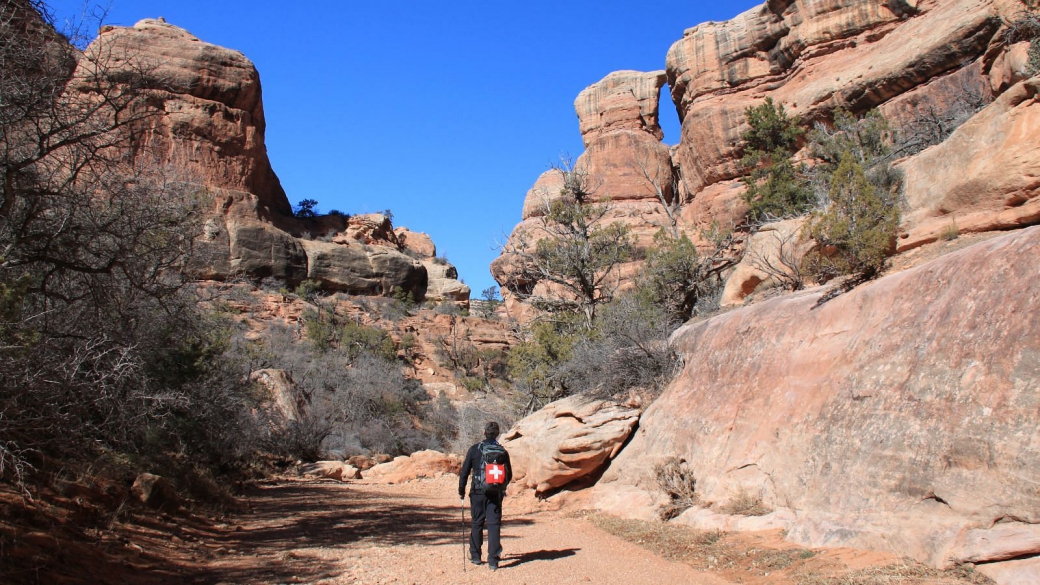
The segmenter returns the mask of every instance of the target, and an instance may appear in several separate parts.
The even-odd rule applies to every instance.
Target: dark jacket
[[[468,451],[460,472],[459,487],[459,493],[460,497],[465,497],[466,485],[468,477],[472,472],[476,478],[477,469],[481,462],[481,452],[480,445],[484,443],[498,443],[494,440],[485,440],[470,447]],[[511,464],[508,452],[506,452],[505,457],[506,479],[506,485],[508,485],[512,478],[512,473]],[[471,493],[483,493],[482,490],[471,489]]]

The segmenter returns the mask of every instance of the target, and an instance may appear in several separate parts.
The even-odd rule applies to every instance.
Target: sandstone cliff
[[[327,289],[366,295],[386,295],[399,288],[419,299],[425,298],[430,278],[422,259],[435,257],[435,248],[425,253],[404,245],[383,215],[352,218],[339,215],[297,219],[269,160],[264,139],[266,127],[259,74],[251,61],[238,52],[201,41],[188,32],[162,20],[146,19],[131,27],[106,26],[86,51],[107,68],[109,79],[135,77],[140,87],[136,116],[144,120],[136,130],[134,155],[141,167],[162,167],[168,181],[198,186],[213,204],[197,247],[194,269],[199,278],[223,280],[234,277],[262,278],[270,276],[292,283],[313,279]],[[468,302],[468,288],[441,274],[433,297]],[[89,94],[90,88],[73,88]]]
[[[1038,554],[1040,533],[1040,435],[1036,423],[1040,382],[1040,282],[1036,277],[1036,260],[1040,255],[1040,226],[981,243],[863,287],[817,307],[819,290],[766,301],[681,328],[672,340],[686,360],[683,372],[641,418],[638,431],[601,483],[603,502],[627,492],[629,504],[659,493],[650,469],[668,456],[680,456],[692,467],[703,501],[723,503],[744,488],[763,498],[792,539],[811,546],[858,546],[899,552],[936,565],[958,562],[989,562]],[[711,516],[689,511],[683,520],[710,526]]]
[[[593,178],[598,199],[612,201],[613,212],[606,220],[622,219],[642,246],[666,221],[665,207],[679,205],[680,227],[696,241],[702,230],[714,224],[739,229],[747,209],[741,198],[740,137],[745,130],[744,111],[770,97],[807,123],[828,120],[838,106],[860,113],[876,107],[897,123],[950,109],[965,93],[990,104],[946,141],[900,163],[906,175],[905,195],[908,207],[900,231],[900,252],[936,240],[941,231],[955,224],[960,233],[1022,227],[1038,222],[1040,156],[1034,147],[1037,128],[1036,80],[1027,80],[1023,43],[1010,43],[1006,27],[1027,8],[1018,0],[895,0],[811,1],[771,0],[726,22],[710,22],[688,29],[666,54],[664,73],[617,72],[583,90],[575,104],[587,151],[578,160]],[[682,124],[681,141],[671,149],[661,143],[654,97],[666,79]],[[514,229],[513,240],[536,229],[539,203],[559,192],[559,182],[550,172],[540,177],[524,201],[523,222]],[[514,313],[520,311],[515,299],[543,285],[521,279],[511,258],[506,253],[493,264],[493,274],[506,290]],[[754,271],[745,269],[733,290],[753,289]],[[741,302],[746,294],[736,295],[730,302]]]

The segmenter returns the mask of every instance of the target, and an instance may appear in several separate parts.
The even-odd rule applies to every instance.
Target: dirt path
[[[507,499],[503,532],[504,553],[499,571],[491,573],[486,565],[477,567],[464,562],[462,510],[455,494],[456,479],[451,476],[394,486],[308,481],[278,482],[260,486],[250,497],[254,513],[243,516],[240,523],[208,546],[216,547],[191,578],[199,583],[341,583],[390,584],[481,583],[568,584],[572,583],[631,584],[668,582],[715,584],[730,583],[718,577],[654,556],[642,548],[605,533],[584,520],[549,511],[523,515],[511,514]]]
[[[81,516],[89,511],[80,500],[53,497],[44,514],[31,514],[18,504],[16,494],[1,492],[0,539],[0,583],[69,585],[276,584],[289,583],[328,584],[651,584],[667,583],[772,585],[776,584],[827,585],[848,584],[979,585],[990,582],[975,572],[937,572],[882,553],[844,549],[806,550],[785,541],[778,532],[731,534],[696,531],[670,525],[626,521],[607,516],[586,516],[552,510],[559,502],[539,502],[529,494],[506,498],[503,532],[504,554],[497,572],[466,562],[464,511],[456,495],[458,476],[450,475],[393,485],[292,478],[271,479],[252,487],[242,500],[245,511],[221,518],[183,510],[168,514],[136,509],[120,520],[93,522]],[[652,550],[683,562],[669,561]]]

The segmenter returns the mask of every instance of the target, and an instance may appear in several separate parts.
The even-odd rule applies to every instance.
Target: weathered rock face
[[[426,295],[427,300],[445,300],[463,304],[468,307],[470,296],[470,288],[458,280],[458,274],[456,268],[442,259],[434,257],[422,260],[422,264],[426,269],[429,279]]]
[[[710,184],[740,176],[738,144],[744,125],[744,110],[768,96],[785,105],[792,114],[811,120],[826,118],[834,107],[843,106],[859,113],[962,67],[984,55],[1000,25],[998,2],[983,0],[956,0],[948,2],[886,1],[877,0],[801,2],[772,0],[727,22],[702,24],[686,31],[683,38],[672,46],[667,55],[668,80],[683,123],[683,136],[676,157],[687,187],[695,194]]]
[[[427,258],[431,258],[437,255],[435,244],[428,234],[420,232],[414,232],[405,227],[400,227],[393,230],[398,241],[404,249],[412,252],[421,257]]]
[[[290,380],[286,372],[279,369],[261,369],[250,373],[250,380],[262,385],[271,394],[268,403],[274,422],[278,424],[294,422],[300,419],[301,404],[297,399]]]
[[[324,288],[331,290],[344,290],[355,294],[386,295],[398,290],[413,293],[414,298],[421,299],[425,294],[427,283],[427,274],[421,262],[389,247],[367,247],[362,244],[343,244],[302,239],[301,244],[308,257],[308,278],[322,283]]]
[[[579,120],[581,132],[586,146],[590,145],[599,137],[620,130],[635,130],[648,133],[660,141],[663,137],[663,132],[659,125],[659,95],[665,81],[665,71],[647,73],[635,71],[618,71],[610,74],[599,82],[582,91],[575,100],[575,107]]]
[[[256,197],[258,206],[271,213],[291,215],[291,207],[268,159],[264,142],[265,124],[259,75],[252,62],[238,52],[200,41],[185,30],[159,20],[146,19],[129,28],[105,26],[86,52],[107,55],[102,60],[114,69],[142,70],[148,106],[156,110],[141,146],[175,167],[185,180],[202,184],[212,188],[248,193]]]
[[[639,430],[601,481],[603,493],[657,492],[651,466],[670,456],[682,457],[694,471],[698,491],[709,501],[722,501],[741,487],[760,495],[769,507],[795,512],[788,526],[789,538],[807,545],[855,546],[894,551],[934,564],[996,561],[1040,553],[1040,429],[1035,425],[1040,405],[1040,289],[1036,268],[1040,252],[1040,226],[982,242],[918,267],[860,287],[817,307],[820,291],[805,292],[752,305],[679,329],[672,341],[685,358],[685,371],[642,416]]]
[[[519,422],[502,437],[502,443],[509,453],[513,471],[513,485],[531,488],[541,494],[595,474],[615,457],[639,420],[640,411],[614,402],[590,399],[582,396],[573,396],[550,404]]]
[[[761,285],[779,284],[779,281],[788,281],[798,278],[802,261],[813,246],[813,242],[802,236],[802,227],[805,222],[803,218],[795,218],[765,225],[749,239],[744,255],[726,282],[720,302],[721,307],[731,307],[741,304]]]
[[[574,171],[583,176],[592,202],[609,203],[609,212],[602,223],[619,222],[627,227],[638,246],[649,246],[655,232],[668,223],[664,205],[675,197],[673,166],[670,149],[661,142],[663,134],[658,121],[659,93],[665,82],[664,71],[650,72],[624,71],[613,73],[580,93],[575,104],[586,150],[573,164]],[[525,239],[532,250],[545,233],[541,227],[550,204],[562,196],[565,175],[558,168],[543,173],[526,195],[523,207],[523,222],[514,229],[501,257],[492,264],[492,274],[502,286],[507,308],[511,316],[522,320],[533,314],[519,301],[540,285],[523,272],[523,267],[513,253]]]
[[[905,219],[898,249],[905,250],[936,240],[943,231],[950,228],[970,232],[1015,228],[1040,222],[1040,156],[1037,152],[1037,137],[1040,133],[1040,106],[1037,96],[1040,91],[1040,77],[1034,77],[1011,87],[994,102],[956,130],[950,138],[903,163],[906,179],[906,197],[911,210]]]

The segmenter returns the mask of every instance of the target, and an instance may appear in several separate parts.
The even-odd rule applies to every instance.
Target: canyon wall
[[[605,221],[619,220],[630,227],[638,246],[648,246],[655,231],[668,224],[667,206],[678,211],[679,229],[703,244],[701,233],[713,225],[737,230],[739,243],[746,233],[741,141],[747,109],[770,97],[807,125],[828,120],[839,106],[858,114],[877,107],[897,126],[924,115],[944,114],[968,98],[986,106],[946,141],[898,163],[905,173],[906,208],[897,249],[902,252],[933,241],[953,223],[961,233],[1023,227],[1038,222],[1040,150],[1034,148],[1037,123],[1036,81],[1028,78],[1025,54],[1029,43],[1012,42],[1007,24],[1021,17],[1027,7],[1018,0],[772,0],[725,22],[710,22],[688,29],[665,55],[665,73],[616,72],[581,92],[575,104],[586,149],[575,165],[589,173],[598,200],[609,201],[614,210]],[[538,208],[558,193],[562,182],[550,171],[540,177],[524,201],[522,220],[510,241],[538,235]],[[544,284],[521,276],[509,245],[492,267],[516,314],[524,312],[520,300]],[[682,124],[681,141],[671,148],[662,144],[653,97],[666,80]],[[741,281],[731,287],[740,291],[749,285]],[[729,300],[740,303],[746,294]]]

